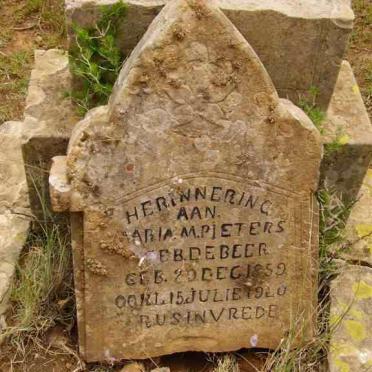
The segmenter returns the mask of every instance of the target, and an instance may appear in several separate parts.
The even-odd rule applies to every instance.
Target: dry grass
[[[31,233],[27,246],[22,255],[16,271],[16,279],[11,293],[12,315],[9,320],[13,326],[7,330],[12,342],[25,343],[40,338],[48,329],[57,324],[70,325],[73,320],[73,304],[71,283],[71,249],[69,243],[69,235],[63,226],[52,225],[42,227],[40,231]]]
[[[52,213],[48,210],[44,199],[45,191],[42,186],[42,180],[33,180],[43,207],[44,215],[41,222],[36,221],[23,250],[18,264],[10,295],[11,306],[7,318],[8,325],[1,336],[5,339],[10,350],[10,366],[21,363],[31,355],[45,351],[54,343],[56,338],[63,339],[62,333],[70,333],[75,322],[75,304],[73,294],[73,286],[72,259],[69,228],[67,222],[60,219],[56,222]],[[69,349],[66,343],[60,343],[58,347],[72,353],[75,351]]]
[[[236,358],[233,354],[225,354],[224,356],[218,357],[216,362],[216,366],[213,371],[214,372],[239,372],[239,367],[238,362]]]

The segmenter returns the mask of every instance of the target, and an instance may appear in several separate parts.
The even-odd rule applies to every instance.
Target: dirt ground
[[[39,48],[64,48],[66,43],[64,30],[63,5],[63,0],[0,0],[0,123],[9,120],[22,120],[25,96],[27,91],[28,82],[33,62],[33,50]]]
[[[33,49],[62,48],[67,47],[64,27],[63,0],[0,0],[0,124],[9,120],[22,120],[24,103],[29,77],[33,62]],[[42,344],[44,348],[31,349],[22,356],[15,354],[16,346],[2,345],[0,352],[0,372],[16,371],[39,372],[91,371],[100,372],[120,370],[122,365],[117,366],[113,369],[98,365],[84,366],[77,355],[75,343],[69,339],[65,341],[63,334],[56,335],[53,343],[46,337]],[[353,6],[357,17],[348,52],[346,58],[351,62],[365,102],[370,115],[372,117],[372,4],[370,0],[353,0]],[[146,362],[148,366],[154,368],[160,365],[172,367],[172,371],[210,371],[213,364],[210,360],[210,356],[203,354],[181,354],[175,357],[158,359]],[[241,371],[249,372],[258,370],[251,366],[252,362],[258,369],[263,363],[261,358],[246,353],[240,360]],[[187,368],[185,365],[187,359]]]
[[[353,0],[353,7],[356,17],[354,27],[346,57],[350,62],[352,66],[362,93],[370,118],[372,118],[372,4],[371,0]]]

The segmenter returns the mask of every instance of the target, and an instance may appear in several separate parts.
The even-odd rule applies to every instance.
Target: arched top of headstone
[[[276,104],[278,97],[274,87],[260,60],[244,38],[235,27],[218,8],[214,0],[177,0],[169,3],[164,11],[155,19],[121,71],[111,103],[113,113],[122,109],[123,99],[130,105],[129,97],[138,97],[138,93],[133,95],[134,87],[143,91],[144,85],[158,95],[177,100],[186,95],[206,104],[223,102],[240,87],[239,92],[254,104],[261,107],[263,102],[257,101],[257,95],[266,95],[267,104]],[[239,81],[245,77],[249,79],[245,81]]]
[[[277,93],[265,69],[255,53],[239,32],[216,6],[214,1],[198,0],[176,0],[168,3],[150,27],[122,68],[108,107],[91,113],[77,126],[70,142],[68,157],[68,175],[72,185],[72,210],[84,210],[88,205],[101,204],[114,204],[131,194],[165,181],[193,174],[221,174],[240,177],[255,182],[264,183],[300,193],[308,193],[316,188],[321,151],[319,134],[305,114],[287,101],[279,100]]]

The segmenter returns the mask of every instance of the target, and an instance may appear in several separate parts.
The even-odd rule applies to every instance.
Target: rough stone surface
[[[22,148],[27,174],[27,178],[30,191],[30,200],[33,213],[37,218],[44,219],[43,210],[38,193],[42,193],[47,204],[49,199],[48,192],[48,172],[50,168],[52,157],[66,153],[68,141],[73,127],[78,120],[70,99],[66,98],[66,94],[71,88],[71,76],[69,70],[67,52],[55,49],[46,50],[35,50],[35,65],[32,71],[26,102]]]
[[[30,214],[26,178],[21,149],[21,142],[23,127],[23,122],[6,122],[0,128],[0,316],[6,311],[8,300],[9,289],[19,255],[26,239],[29,226],[29,220]]]
[[[235,350],[244,347],[276,348],[294,321],[304,325],[304,339],[311,337],[316,304],[317,208],[313,195],[317,187],[321,154],[320,134],[303,112],[288,101],[280,99],[264,67],[242,35],[212,2],[176,0],[168,4],[155,20],[122,69],[108,107],[97,109],[75,127],[69,146],[67,160],[67,176],[61,185],[68,180],[71,186],[70,209],[72,216],[75,281],[78,304],[79,332],[81,351],[86,360],[138,359],[190,350],[210,352]]]
[[[290,0],[219,0],[218,5],[235,25],[257,53],[269,73],[281,97],[290,99],[297,103],[300,94],[306,93],[311,86],[317,86],[320,92],[319,103],[326,108],[332,93],[349,35],[352,29],[353,15],[349,0],[308,0],[299,2]],[[118,41],[123,52],[127,55],[131,52],[146,30],[153,19],[167,1],[163,0],[128,0],[128,13],[121,25]],[[99,16],[101,6],[116,3],[112,0],[66,0],[66,9],[70,38],[73,43],[73,35],[71,26],[73,22],[85,27],[93,26]]]
[[[333,95],[327,112],[327,116],[324,125],[325,132],[323,138],[325,145],[338,143],[339,149],[328,153],[327,151],[322,163],[322,178],[326,184],[344,195],[345,199],[352,200],[356,199],[372,158],[372,126],[365,107],[357,84],[350,65],[347,61],[343,61]]]
[[[371,335],[372,319],[371,315],[372,303],[372,269],[366,267],[350,265],[346,264],[342,269],[341,274],[332,282],[331,289],[331,323],[334,329],[331,340],[329,358],[330,372],[347,372],[366,371],[371,369],[372,365],[372,339]]]
[[[372,169],[368,169],[364,179],[364,181],[357,197],[357,201],[352,209],[346,225],[346,242],[344,245],[344,249],[340,251],[341,257],[346,260],[359,261],[372,265]]]
[[[122,368],[120,372],[145,372],[145,368],[143,364],[137,363],[131,363],[127,365],[126,365]]]
[[[24,126],[24,122],[5,122],[0,127],[0,149],[1,153],[0,160],[0,211],[6,210],[10,212],[19,213],[24,213],[29,206],[29,201],[21,148],[23,138]]]
[[[49,186],[51,202],[56,212],[61,212],[65,211],[69,208],[71,188],[67,180],[67,173],[65,157],[63,156],[59,156],[52,159],[52,164],[51,171],[49,177]]]

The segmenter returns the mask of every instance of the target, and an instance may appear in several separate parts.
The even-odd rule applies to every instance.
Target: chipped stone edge
[[[309,19],[324,18],[331,18],[338,27],[345,28],[351,28],[355,16],[349,2],[342,0],[334,0],[322,4],[328,7],[322,12],[320,7],[317,1],[313,1],[310,6],[304,7],[295,7],[293,1],[289,0],[280,1],[266,0],[254,1],[254,0],[236,3],[226,0],[218,0],[219,6],[223,11],[234,11],[238,9],[246,11],[274,11],[280,13],[289,17]],[[65,0],[65,7],[67,12],[72,12],[80,8],[91,9],[102,6],[115,4],[118,0]],[[148,0],[144,3],[143,0],[126,0],[126,4],[130,6],[141,6],[147,8],[161,8],[168,2],[165,0]]]
[[[0,137],[2,137],[8,142],[14,143],[13,150],[19,153],[16,155],[21,162],[18,166],[23,169],[23,174],[17,176],[21,177],[15,180],[14,186],[18,191],[17,199],[13,200],[10,206],[5,199],[0,201],[0,216],[3,226],[12,226],[16,229],[9,234],[14,233],[2,248],[1,246],[0,259],[1,291],[0,292],[0,333],[6,327],[5,314],[7,310],[11,284],[15,271],[15,269],[19,256],[27,238],[31,219],[31,214],[27,192],[26,176],[22,160],[22,148],[21,150],[24,128],[24,122],[6,122],[1,125],[0,130]],[[4,165],[8,164],[10,169],[14,164],[14,153],[10,154],[6,152],[7,148],[0,150],[5,152],[0,156]],[[0,335],[0,345],[2,340]]]

